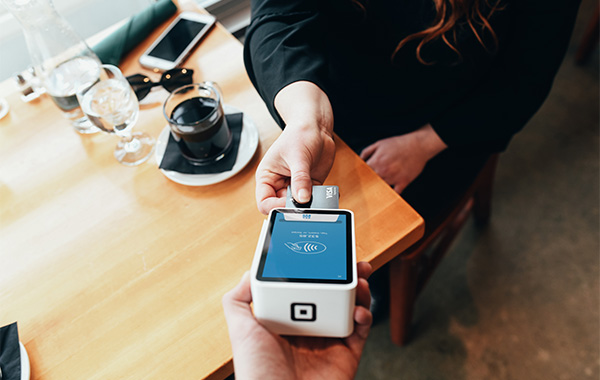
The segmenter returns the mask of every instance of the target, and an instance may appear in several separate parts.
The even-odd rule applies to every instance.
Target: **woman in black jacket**
[[[309,200],[311,184],[324,182],[332,164],[335,152],[333,130],[427,220],[449,200],[461,193],[472,181],[490,154],[504,150],[514,134],[521,130],[545,100],[566,50],[579,5],[575,0],[252,0],[252,18],[245,40],[245,63],[249,75],[273,116],[284,130],[266,154],[257,170],[256,196],[259,209],[264,213],[285,203],[285,188],[291,183],[294,198],[301,203]]]

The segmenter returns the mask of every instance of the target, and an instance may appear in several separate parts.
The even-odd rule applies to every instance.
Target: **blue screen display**
[[[351,251],[348,246],[349,242],[349,231],[348,224],[349,214],[318,214],[314,213],[288,214],[276,212],[272,220],[272,228],[270,232],[270,243],[267,235],[266,256],[263,250],[262,269],[259,273],[263,279],[273,279],[286,280],[290,279],[319,280],[327,280],[335,282],[351,282],[348,263],[351,259]]]

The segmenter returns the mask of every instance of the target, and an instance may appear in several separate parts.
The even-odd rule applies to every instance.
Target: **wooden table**
[[[21,101],[11,82],[0,83],[0,96],[7,98],[12,110],[0,123],[0,326],[18,321],[20,338],[30,355],[32,379],[175,379],[224,378],[233,371],[232,356],[220,297],[237,283],[245,271],[249,269],[264,216],[257,211],[254,195],[254,173],[259,160],[280,132],[248,79],[242,63],[242,45],[219,25],[213,30],[183,66],[196,68],[195,80],[216,80],[223,90],[225,102],[246,112],[259,128],[260,142],[257,154],[239,174],[217,185],[190,188],[170,181],[158,169],[154,159],[135,168],[120,165],[111,154],[118,138],[104,134],[85,136],[76,133],[47,96],[27,105]],[[358,259],[371,262],[377,269],[422,236],[423,220],[338,138],[336,162],[327,182],[341,188],[341,207],[355,211]],[[144,107],[136,128],[157,137],[165,125],[161,105]],[[140,54],[165,26],[166,22],[141,46],[130,54],[121,66],[125,73],[146,72],[136,62]]]

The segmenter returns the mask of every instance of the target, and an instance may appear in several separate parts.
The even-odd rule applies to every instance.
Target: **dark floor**
[[[546,103],[501,157],[495,183],[492,222],[485,230],[479,231],[470,220],[417,301],[411,340],[405,347],[394,346],[389,337],[389,323],[385,321],[373,327],[356,379],[450,380],[509,379],[600,379],[599,282],[599,69],[598,48],[585,66],[574,65],[574,54],[598,1],[583,0],[570,48]]]

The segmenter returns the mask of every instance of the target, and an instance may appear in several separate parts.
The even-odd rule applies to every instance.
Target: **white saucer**
[[[252,120],[244,113],[243,118],[243,126],[240,138],[239,148],[237,158],[233,168],[229,171],[212,174],[186,174],[168,170],[160,169],[163,174],[171,180],[177,183],[189,186],[205,186],[221,182],[232,177],[244,168],[252,158],[258,146],[259,138],[258,130]],[[170,133],[170,129],[168,125],[161,131],[156,143],[155,154],[157,164],[160,165],[166,149]],[[225,104],[224,109],[226,114],[242,112],[236,108]]]
[[[30,380],[30,364],[27,352],[24,346],[20,341],[19,343],[20,347],[21,369],[21,380]]]

